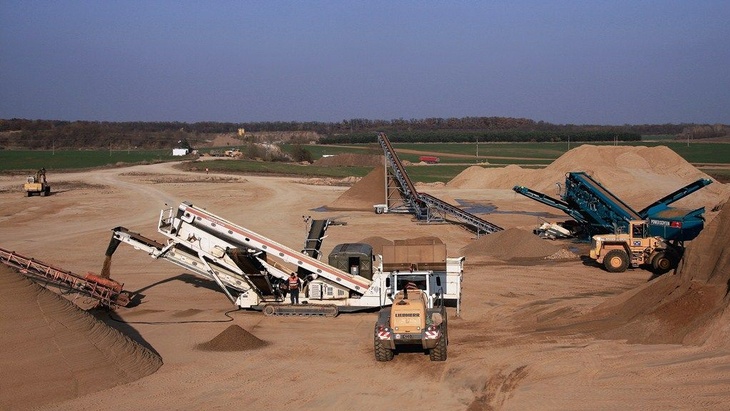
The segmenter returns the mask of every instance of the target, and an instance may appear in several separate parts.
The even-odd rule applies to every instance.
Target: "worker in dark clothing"
[[[295,273],[291,273],[291,274],[288,280],[288,289],[290,296],[290,300],[292,305],[299,304],[299,297],[300,279]]]

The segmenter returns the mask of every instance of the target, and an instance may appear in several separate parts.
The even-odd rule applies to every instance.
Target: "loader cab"
[[[649,230],[648,229],[648,225],[646,221],[640,220],[635,220],[630,222],[631,238],[638,239],[643,239],[648,237]]]
[[[432,282],[433,273],[430,271],[423,271],[405,272],[393,271],[386,280],[387,294],[391,299],[395,298],[397,294],[403,291],[422,290],[428,300],[428,308],[433,307],[434,293],[440,291],[433,291],[433,286]]]

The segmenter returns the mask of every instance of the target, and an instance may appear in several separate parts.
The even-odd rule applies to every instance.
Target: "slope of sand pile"
[[[379,236],[373,236],[362,239],[358,242],[368,244],[373,247],[373,253],[381,255],[383,254],[383,245],[393,245],[393,241],[387,239]]]
[[[716,217],[687,248],[676,274],[667,274],[640,287],[622,294],[600,305],[591,313],[578,319],[577,329],[606,338],[627,340],[632,343],[669,343],[698,344],[709,343],[730,346],[730,293],[730,247],[726,244],[730,234],[730,206],[726,205]]]
[[[344,210],[373,211],[373,204],[379,204],[385,202],[385,173],[383,167],[375,167],[371,172],[361,179],[345,192],[337,199],[326,207],[330,210]]]
[[[244,329],[237,325],[231,325],[211,340],[197,345],[196,348],[205,351],[244,351],[259,348],[267,345],[267,342],[259,339]]]
[[[0,264],[0,312],[2,316],[0,323],[0,360],[3,376],[0,380],[0,409],[11,409],[32,408],[77,397],[133,381],[153,373],[163,364],[160,357],[57,295],[39,286],[8,267]]]
[[[544,169],[540,170],[524,169],[518,166],[512,165],[502,168],[485,168],[473,166],[465,170],[447,183],[447,187],[477,189],[510,189],[516,185],[521,185],[552,196],[557,196],[558,184],[563,185],[566,172],[585,171],[621,199],[637,210],[641,209],[656,200],[700,178],[710,178],[667,147],[600,146],[582,145],[565,153]],[[730,190],[726,185],[714,183],[674,204],[679,207],[694,208],[704,206],[710,208],[725,200],[730,194]]]
[[[313,165],[324,166],[370,166],[374,167],[378,166],[383,167],[384,156],[382,155],[354,154],[356,153],[344,153],[334,156],[321,158],[315,161]]]
[[[552,242],[544,240],[535,235],[531,232],[515,228],[511,228],[506,230],[496,232],[482,237],[464,247],[460,250],[462,254],[468,258],[491,257],[506,261],[525,258],[546,258],[560,251],[561,247]]]

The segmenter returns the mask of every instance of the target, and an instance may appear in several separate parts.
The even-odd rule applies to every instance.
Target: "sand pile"
[[[716,345],[730,345],[730,295],[728,291],[730,284],[730,247],[726,244],[730,234],[730,206],[725,206],[718,215],[687,248],[676,275],[667,274],[640,287],[622,294],[597,307],[593,312],[579,319],[577,325],[580,330],[606,338],[627,340],[632,343],[667,343],[700,344],[709,342]]]
[[[384,155],[373,155],[349,153],[345,153],[333,156],[321,158],[315,161],[313,165],[324,166],[373,166],[371,167],[383,166],[384,159]]]
[[[562,248],[555,243],[540,238],[531,232],[515,228],[511,228],[506,230],[500,231],[487,235],[483,236],[460,250],[461,254],[468,258],[491,257],[505,261],[523,259],[527,259],[546,258],[559,252]]]
[[[582,145],[565,153],[544,169],[540,170],[525,169],[513,165],[502,168],[484,168],[476,166],[468,168],[447,183],[448,187],[459,188],[510,189],[516,185],[521,185],[552,196],[557,196],[558,183],[563,186],[566,172],[585,171],[616,195],[635,209],[640,210],[654,201],[700,178],[710,178],[667,147],[600,146]],[[676,207],[696,208],[704,206],[709,209],[728,198],[730,190],[726,185],[714,183],[674,204]]]
[[[2,317],[0,324],[0,361],[4,378],[0,378],[0,409],[15,409],[32,408],[77,397],[133,381],[155,372],[162,364],[160,357],[61,297],[39,286],[8,267],[0,264],[0,310]]]
[[[510,189],[518,184],[514,181],[523,181],[532,180],[537,171],[529,169],[524,169],[516,165],[509,165],[503,168],[486,168],[479,166],[471,166],[460,173],[447,183],[448,187],[468,189],[480,189],[484,188],[497,189]],[[522,186],[527,184],[518,183]]]
[[[244,329],[237,325],[231,325],[211,340],[196,346],[197,349],[207,351],[244,351],[259,348],[267,345],[267,342],[259,339]]]
[[[375,167],[371,172],[361,179],[345,192],[337,199],[327,207],[332,210],[344,210],[373,211],[373,204],[379,204],[385,202],[385,172],[383,167]]]
[[[373,254],[383,255],[383,245],[393,245],[393,241],[387,239],[382,237],[376,236],[372,236],[366,238],[359,241],[359,243],[363,243],[368,244],[373,247]]]

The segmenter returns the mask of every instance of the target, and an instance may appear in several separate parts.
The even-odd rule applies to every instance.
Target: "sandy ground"
[[[142,296],[139,305],[97,315],[105,322],[137,340],[164,360],[161,369],[145,378],[64,400],[40,389],[33,401],[13,402],[13,392],[0,391],[0,398],[14,410],[39,406],[56,410],[102,409],[137,410],[151,405],[167,409],[324,409],[339,410],[424,409],[458,410],[527,409],[727,409],[730,398],[730,350],[727,345],[631,344],[539,325],[568,313],[586,312],[617,295],[648,283],[652,273],[634,269],[616,276],[579,260],[508,263],[488,258],[466,260],[461,318],[451,311],[449,357],[443,364],[430,362],[428,356],[415,353],[400,354],[390,363],[376,363],[372,350],[372,332],[376,313],[340,315],[336,318],[271,318],[255,312],[237,311],[215,286],[163,261],[157,261],[123,244],[112,261],[111,276]],[[330,227],[324,246],[325,256],[337,243],[354,242],[376,235],[392,240],[436,235],[447,244],[449,256],[457,256],[460,249],[475,240],[471,233],[455,225],[420,225],[404,215],[379,215],[363,211],[318,212],[313,210],[335,201],[347,187],[306,185],[292,178],[208,176],[181,172],[163,164],[74,174],[49,174],[49,182],[61,188],[49,197],[24,198],[15,179],[0,177],[0,246],[79,273],[100,272],[112,227],[123,226],[160,240],[155,228],[160,209],[186,200],[291,247],[301,249],[305,236],[305,216],[343,220],[348,225]],[[439,185],[426,190],[436,196],[492,203],[500,212],[483,217],[504,228],[537,226],[540,217],[523,212],[534,211],[555,215],[555,211],[508,190],[462,189]],[[201,350],[195,347],[212,339],[232,325],[237,325],[268,344],[253,350],[226,352]],[[59,382],[74,376],[48,364],[43,370],[46,379]]]

